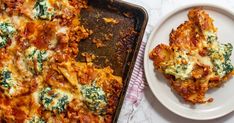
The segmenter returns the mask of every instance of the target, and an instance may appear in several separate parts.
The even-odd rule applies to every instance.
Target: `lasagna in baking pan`
[[[195,8],[188,11],[188,21],[186,21],[174,30],[171,31],[169,41],[169,45],[163,44],[158,45],[150,52],[149,57],[153,60],[156,71],[157,70],[164,74],[164,75],[168,80],[170,85],[184,100],[193,104],[209,102],[213,101],[213,98],[205,99],[205,93],[210,89],[221,85],[233,75],[233,66],[231,62],[230,57],[232,53],[233,47],[231,43],[222,44],[218,41],[217,32],[217,28],[214,26],[212,18],[201,8]]]
[[[92,31],[84,28],[80,23],[80,10],[87,7],[87,1],[83,0],[1,0],[0,3],[0,122],[47,123],[73,122],[92,123],[111,122],[113,113],[114,113],[122,87],[122,81],[121,77],[113,75],[113,71],[110,67],[100,68],[96,68],[91,62],[87,63],[82,63],[75,60],[79,51],[78,46],[81,40],[89,37]]]

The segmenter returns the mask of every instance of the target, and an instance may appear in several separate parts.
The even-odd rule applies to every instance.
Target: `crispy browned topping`
[[[169,45],[164,44],[160,44],[157,46],[150,52],[149,57],[153,60],[155,68],[164,74],[169,81],[171,86],[179,95],[183,97],[184,100],[193,104],[200,103],[205,103],[206,101],[204,98],[207,91],[211,88],[220,86],[225,81],[232,76],[231,72],[227,73],[224,77],[220,77],[215,74],[215,66],[209,64],[213,64],[209,55],[210,53],[208,38],[210,32],[211,36],[215,36],[216,29],[213,24],[213,20],[209,16],[202,8],[195,8],[190,10],[189,11],[188,16],[189,20],[180,25],[176,30],[173,29],[170,34],[170,41]],[[180,72],[179,70],[186,72],[189,71],[188,75],[190,75],[189,77],[181,78],[175,76]],[[168,70],[168,68],[172,67],[176,64],[181,65],[180,67],[186,67],[181,70],[179,67],[177,67]],[[214,99],[208,99],[207,102],[212,102]],[[187,68],[192,64],[191,71]],[[185,73],[182,75],[177,75],[182,77]],[[184,58],[183,53],[185,53],[185,57]],[[183,60],[177,60],[181,58]]]
[[[121,77],[113,76],[113,70],[109,67],[98,69],[92,64],[92,60],[96,57],[92,54],[83,54],[86,58],[87,62],[83,63],[75,61],[79,51],[79,42],[83,39],[88,38],[93,32],[85,28],[80,22],[80,10],[87,7],[87,0],[70,0],[66,1],[50,0],[0,0],[0,51],[0,122],[27,122],[31,121],[36,122],[62,122],[66,123],[70,122],[93,123],[111,123],[113,115],[123,86]],[[113,35],[107,35],[105,40],[111,40]]]

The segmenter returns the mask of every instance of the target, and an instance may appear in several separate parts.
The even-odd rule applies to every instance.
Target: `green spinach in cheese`
[[[43,61],[46,61],[48,57],[49,53],[48,52],[44,50],[44,51],[39,50],[34,47],[30,47],[26,50],[26,54],[27,60],[29,60],[31,62],[35,62],[36,65],[32,64],[34,65],[29,66],[30,70],[34,73],[35,73],[35,69],[38,73],[42,72],[43,68]]]
[[[106,107],[107,103],[107,98],[106,100],[105,92],[102,90],[103,89],[94,85],[90,86],[88,85],[84,85],[83,87],[82,85],[81,92],[84,99],[84,101],[89,109],[93,111],[98,114],[105,114]]]
[[[41,91],[39,96],[40,102],[46,110],[47,110],[59,113],[64,112],[66,109],[67,104],[72,100],[72,95],[66,92],[59,90],[55,90],[57,89],[52,90],[52,88],[48,87],[45,88]]]
[[[37,0],[33,10],[34,13],[36,18],[47,20],[51,20],[54,14],[54,10],[51,6],[48,0]]]
[[[26,123],[46,123],[43,119],[37,116],[33,116],[33,117],[25,122]]]
[[[217,40],[217,36],[215,34],[209,33],[208,32],[207,39],[208,45],[210,46],[209,51],[209,55],[214,66],[214,70],[216,74],[217,75],[222,78],[223,77],[227,74],[231,72],[233,70],[233,66],[231,62],[230,57],[232,53],[233,47],[230,43],[224,44],[220,44]]]
[[[7,23],[0,23],[0,48],[6,47],[5,46],[10,38],[12,38],[13,34],[17,31],[16,30],[11,24]]]
[[[175,51],[175,60],[172,61],[172,65],[170,65],[165,69],[165,73],[168,74],[175,76],[176,79],[186,80],[185,79],[190,77],[191,75],[191,71],[192,73],[193,67],[195,62],[190,60],[188,54],[187,56],[186,52],[180,51]],[[183,61],[187,62],[186,64],[182,62]]]
[[[11,86],[11,82],[10,84],[11,80],[11,72],[7,70],[3,70],[1,73],[0,80],[0,85],[5,88],[10,88]]]
[[[17,82],[10,71],[6,68],[5,68],[1,71],[0,78],[0,85],[2,89],[4,89],[5,94],[9,96],[13,95],[18,92],[17,91],[19,88],[19,86]]]

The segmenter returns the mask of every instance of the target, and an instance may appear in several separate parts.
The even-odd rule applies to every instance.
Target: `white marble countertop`
[[[138,104],[137,105],[129,104],[125,101],[119,119],[118,123],[198,123],[196,122],[203,123],[234,123],[234,112],[231,113],[223,117],[214,120],[202,121],[196,121],[183,118],[171,112],[162,105],[154,96],[150,89],[145,82],[145,86],[142,93],[139,96]],[[198,3],[205,2],[205,3],[209,2],[221,5],[229,8],[234,10],[234,0],[123,0],[126,1],[143,6],[147,11],[149,16],[149,20],[143,42],[146,42],[149,35],[152,30],[157,22],[164,16],[171,11],[175,10],[174,9],[187,4]],[[126,109],[130,110],[130,114],[126,115],[126,110],[124,109]]]

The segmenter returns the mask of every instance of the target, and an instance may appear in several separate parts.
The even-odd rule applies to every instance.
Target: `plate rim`
[[[156,34],[158,30],[163,23],[172,16],[177,13],[186,9],[192,8],[195,7],[208,7],[220,10],[233,16],[234,19],[234,11],[223,5],[219,5],[211,3],[193,3],[191,4],[185,5],[178,7],[171,11],[161,18],[157,24],[154,27],[146,43],[146,45],[144,53],[144,64],[143,62],[144,68],[144,72],[146,79],[146,80],[149,85],[151,91],[158,101],[166,108],[170,111],[177,115],[188,119],[197,120],[210,120],[219,118],[224,116],[234,111],[234,104],[231,109],[225,112],[211,116],[203,117],[189,116],[180,112],[180,111],[175,110],[170,106],[169,106],[166,104],[161,100],[160,100],[159,96],[153,88],[152,86],[156,86],[151,82],[150,81],[149,83],[150,79],[148,72],[149,71],[148,67],[146,67],[148,64],[147,60],[149,60],[149,56],[150,44],[154,41],[156,41],[153,39],[155,32]]]

